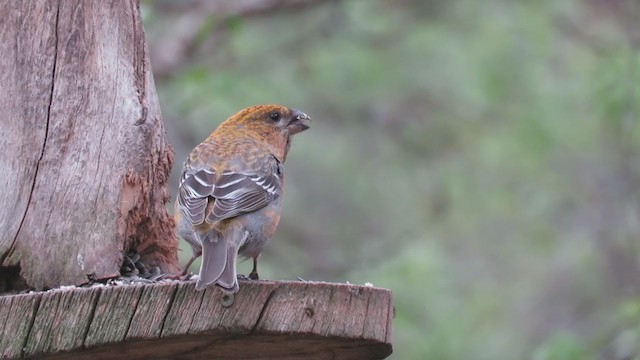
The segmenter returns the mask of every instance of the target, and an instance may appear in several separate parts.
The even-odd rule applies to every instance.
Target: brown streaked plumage
[[[192,247],[193,256],[185,268],[185,274],[195,257],[203,256],[196,288],[201,289],[213,283],[229,291],[237,292],[239,288],[236,277],[236,260],[238,255],[253,258],[253,270],[249,277],[257,280],[257,258],[272,237],[278,224],[282,210],[282,198],[285,182],[283,165],[291,145],[291,136],[308,128],[309,117],[298,110],[278,105],[260,105],[244,109],[227,119],[204,141],[191,152],[184,165],[174,212],[176,217],[177,231]]]

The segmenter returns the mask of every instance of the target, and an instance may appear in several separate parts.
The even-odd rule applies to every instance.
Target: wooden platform
[[[0,358],[77,359],[228,359],[335,359],[383,359],[392,352],[391,340],[393,311],[392,295],[389,290],[371,287],[335,283],[246,281],[240,283],[241,291],[233,296],[227,295],[215,287],[201,292],[195,290],[193,282],[176,282],[142,285],[129,285],[66,289],[0,297]]]

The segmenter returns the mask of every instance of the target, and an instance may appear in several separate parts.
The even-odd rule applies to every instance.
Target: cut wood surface
[[[0,297],[0,358],[76,359],[193,359],[204,358],[227,359],[383,359],[392,352],[391,340],[393,312],[392,293],[386,289],[346,284],[301,282],[241,281],[241,289],[236,295],[229,295],[216,288],[209,288],[201,292],[195,290],[194,283],[174,281],[152,284],[73,288]]]

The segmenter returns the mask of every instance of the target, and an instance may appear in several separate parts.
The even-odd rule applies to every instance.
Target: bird
[[[262,251],[272,238],[279,222],[283,208],[282,198],[285,186],[285,174],[284,163],[291,147],[292,136],[308,129],[311,118],[302,111],[280,105],[256,105],[241,110],[224,121],[201,143],[192,150],[184,163],[174,208],[177,233],[192,247],[192,255],[183,272],[184,276],[195,259],[202,255],[201,263],[195,289],[201,290],[214,284],[227,292],[236,293],[239,289],[237,278],[236,263],[238,256],[253,259],[253,267],[248,279],[259,280],[257,261]]]

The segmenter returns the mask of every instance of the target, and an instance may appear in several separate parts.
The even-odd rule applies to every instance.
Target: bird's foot
[[[257,272],[252,272],[247,276],[242,274],[238,274],[237,277],[238,280],[259,280],[259,276],[258,276]]]

